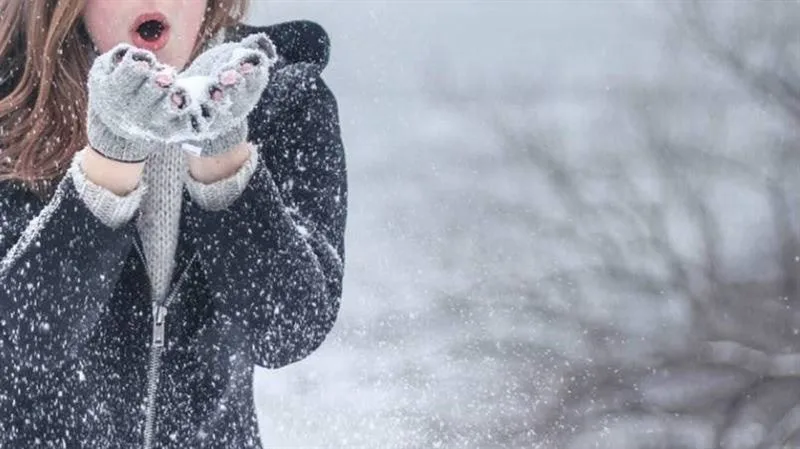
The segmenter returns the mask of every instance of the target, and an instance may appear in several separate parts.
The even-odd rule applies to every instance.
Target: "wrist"
[[[141,179],[145,163],[132,163],[120,162],[110,159],[90,146],[87,146],[86,152],[84,150],[81,166],[86,177],[94,183],[107,189],[120,196],[124,196],[134,190],[138,185]]]
[[[242,141],[228,149],[226,152],[214,156],[204,157],[187,154],[187,160],[190,174],[192,179],[204,184],[210,184],[229,177],[235,174],[250,158],[252,146],[249,142]]]

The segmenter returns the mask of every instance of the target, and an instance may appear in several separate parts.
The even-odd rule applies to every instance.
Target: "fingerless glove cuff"
[[[247,139],[248,131],[248,124],[246,118],[241,124],[236,126],[230,130],[212,139],[196,140],[185,142],[191,146],[183,146],[186,151],[197,156],[208,157],[216,156],[226,152],[235,146],[242,143]]]
[[[145,140],[126,139],[115,134],[106,126],[102,122],[96,114],[90,112],[87,130],[89,144],[97,151],[107,158],[120,162],[133,163],[146,161],[153,149],[158,143]]]

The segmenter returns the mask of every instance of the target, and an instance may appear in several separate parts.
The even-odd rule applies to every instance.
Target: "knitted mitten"
[[[95,59],[88,76],[88,111],[87,132],[90,146],[110,159],[126,162],[143,162],[153,151],[164,147],[164,141],[185,125],[189,117],[184,113],[171,95],[177,90],[174,85],[175,69],[157,62],[155,55],[148,51],[125,44],[120,44]]]
[[[209,157],[223,153],[246,139],[248,130],[247,116],[256,105],[269,81],[271,69],[277,60],[275,47],[265,33],[259,33],[247,37],[239,42],[222,44],[211,48],[198,56],[186,70],[178,75],[175,85],[185,99],[183,106],[189,113],[188,127],[176,137],[184,143],[183,148],[199,156]]]

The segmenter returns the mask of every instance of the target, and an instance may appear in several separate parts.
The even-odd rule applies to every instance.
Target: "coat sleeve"
[[[111,295],[133,241],[134,227],[132,220],[115,228],[104,223],[88,207],[76,189],[69,171],[61,180],[50,200],[46,202],[17,184],[9,182],[0,183],[0,362],[4,367],[13,366],[17,373],[29,370],[40,371],[61,367],[65,362],[81,357],[80,349],[93,330]]]
[[[333,327],[340,305],[344,267],[344,237],[347,202],[347,186],[344,148],[341,139],[336,99],[317,73],[280,101],[284,105],[272,107],[282,93],[268,88],[264,95],[275,97],[261,103],[250,117],[250,140],[258,147],[259,159],[255,172],[240,196],[222,211],[207,210],[190,200],[186,221],[198,252],[218,311],[228,317],[243,334],[256,363],[268,368],[278,368],[303,359],[319,346]]]

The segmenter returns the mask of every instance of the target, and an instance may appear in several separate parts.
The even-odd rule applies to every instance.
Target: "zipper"
[[[154,423],[156,404],[156,398],[159,376],[159,370],[161,363],[161,354],[163,350],[164,321],[166,313],[166,308],[157,305],[154,314],[154,323],[153,338],[150,353],[148,376],[144,438],[144,449],[151,449],[153,444]],[[161,327],[161,342],[157,345],[157,328]],[[160,314],[161,322],[159,325],[157,319]],[[163,311],[163,313],[158,312]]]
[[[143,251],[140,247],[136,238],[134,238],[133,244],[145,268],[145,277],[147,278],[148,282],[148,287],[152,289],[151,282],[150,284],[149,277],[149,270],[147,262],[143,253]]]
[[[148,368],[148,376],[145,423],[144,438],[144,449],[152,449],[153,445],[154,428],[157,400],[157,392],[160,374],[161,358],[165,343],[165,330],[168,308],[172,303],[180,287],[184,281],[192,263],[197,256],[195,251],[181,274],[175,286],[161,304],[153,303],[153,327],[150,354]],[[142,250],[136,240],[134,244],[148,274],[147,263]]]

